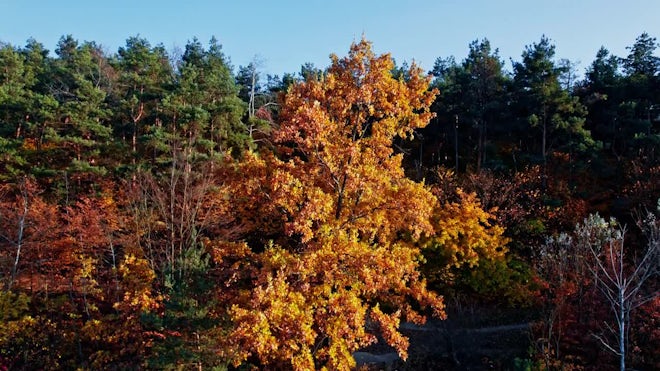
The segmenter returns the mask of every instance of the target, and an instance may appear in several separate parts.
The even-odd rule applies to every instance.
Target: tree
[[[505,97],[507,78],[503,70],[503,62],[499,57],[497,49],[493,50],[490,43],[487,39],[470,42],[468,56],[459,64],[451,58],[437,60],[433,73],[436,77],[434,84],[441,93],[433,107],[438,116],[438,120],[446,129],[448,139],[453,137],[455,157],[465,157],[468,166],[474,166],[478,171],[489,162],[488,153],[490,140],[499,136],[506,106]],[[492,158],[491,164],[497,159]]]
[[[81,196],[74,205],[67,208],[61,228],[63,232],[61,244],[67,246],[59,256],[62,260],[55,265],[67,274],[72,321],[68,330],[76,334],[84,349],[85,355],[81,361],[89,364],[90,368],[131,368],[136,366],[136,360],[144,357],[159,334],[147,331],[142,317],[162,309],[161,304],[163,297],[154,291],[156,274],[147,261],[143,247],[139,243],[136,231],[130,229],[134,224],[129,213],[124,212],[125,201],[111,189],[104,188],[97,197]]]
[[[0,279],[5,291],[11,291],[20,279],[22,271],[26,271],[25,277],[30,277],[24,281],[30,282],[30,287],[34,282],[30,276],[39,271],[44,257],[50,254],[44,247],[45,243],[53,238],[53,230],[57,220],[56,209],[44,201],[34,180],[28,177],[23,177],[15,184],[3,184],[0,188],[0,247]],[[39,282],[35,282],[38,287]]]
[[[654,55],[654,53],[658,46],[656,39],[645,32],[636,38],[635,43],[630,47],[626,47],[631,52],[626,58],[622,59],[622,63],[624,71],[627,75],[644,75],[648,77],[652,77],[656,75],[660,69],[660,58]]]
[[[119,72],[119,104],[123,109],[118,113],[120,120],[129,122],[132,127],[128,130],[131,134],[130,145],[132,156],[131,162],[135,165],[138,155],[138,140],[149,132],[149,126],[153,127],[158,125],[160,119],[159,114],[162,109],[161,102],[166,92],[167,85],[172,84],[173,73],[164,49],[160,46],[152,48],[147,40],[136,37],[131,37],[126,42],[126,46],[119,48],[116,67]],[[122,133],[121,138],[125,138],[125,126],[118,128]]]
[[[319,68],[317,68],[314,64],[310,62],[305,62],[307,63],[302,64],[299,72],[298,75],[300,79],[305,80],[310,79],[308,78],[315,79],[319,79],[323,75],[323,71]]]
[[[619,106],[621,126],[629,144],[628,155],[638,160],[649,159],[653,164],[656,160],[656,149],[660,141],[660,135],[654,127],[652,120],[652,113],[660,102],[658,98],[660,91],[659,86],[660,58],[654,55],[658,46],[656,39],[651,37],[646,33],[644,33],[637,38],[633,46],[626,48],[631,51],[626,58],[621,59],[624,75],[622,87],[624,98]]]
[[[577,82],[576,77],[578,73],[577,71],[580,61],[574,62],[568,59],[563,58],[559,60],[558,65],[561,71],[561,74],[559,78],[560,84],[564,90],[571,94],[574,92],[575,88]]]
[[[106,189],[97,197],[82,197],[72,205],[60,210],[43,200],[28,179],[20,188],[21,194],[12,204],[11,198],[0,200],[1,237],[0,260],[4,262],[6,241],[24,249],[16,250],[15,261],[20,266],[13,291],[18,294],[17,305],[24,293],[30,294],[31,310],[21,318],[1,318],[0,354],[9,356],[10,366],[17,368],[61,368],[75,364],[97,369],[135,367],[147,351],[153,339],[143,328],[141,316],[158,308],[161,297],[152,291],[152,282],[155,276],[145,260],[133,234],[128,231],[125,217],[116,203],[115,195]],[[17,204],[23,204],[19,210]]]
[[[628,344],[636,325],[631,323],[631,315],[636,309],[658,297],[657,277],[660,272],[660,224],[655,213],[650,212],[636,221],[647,241],[643,246],[626,246],[630,239],[625,228],[613,218],[606,220],[597,214],[591,214],[575,227],[572,233],[563,233],[556,237],[549,238],[541,250],[538,265],[539,271],[549,286],[548,300],[552,302],[547,320],[547,341],[556,348],[551,352],[545,353],[547,362],[551,354],[559,358],[560,345],[567,341],[562,333],[582,327],[581,333],[577,335],[586,341],[584,334],[589,333],[607,350],[618,357],[620,369],[624,371],[629,348]],[[604,313],[584,310],[590,306],[611,311],[613,319],[603,320]],[[593,316],[591,321],[575,320],[585,316]]]
[[[169,164],[172,157],[170,151],[174,148],[184,148],[184,141],[188,157],[194,153],[198,159],[207,158],[216,161],[227,151],[238,153],[251,144],[247,128],[241,119],[246,108],[237,96],[238,90],[233,78],[227,61],[216,39],[212,37],[208,50],[204,50],[199,41],[195,39],[187,44],[176,79],[176,86],[163,100],[164,126],[156,128],[150,135],[154,148],[167,153],[162,160]]]
[[[261,76],[259,69],[262,67],[263,61],[256,57],[246,66],[240,66],[236,77],[236,81],[239,88],[238,96],[248,105],[246,121],[249,133],[249,137],[254,140],[258,141],[257,134],[266,135],[272,122],[272,114],[276,114],[277,94],[277,90],[286,90],[283,81],[275,85],[273,80],[279,78],[267,75],[267,85],[265,86],[260,82]]]
[[[30,173],[38,175],[42,172],[49,157],[43,152],[44,146],[44,129],[55,122],[58,103],[50,93],[49,88],[53,85],[50,64],[51,60],[47,58],[48,52],[42,45],[31,38],[23,49],[5,45],[0,50],[0,100],[0,146],[3,154],[0,161],[3,171],[2,178],[12,180]]]
[[[624,140],[617,134],[620,130],[617,126],[618,117],[617,113],[619,105],[623,97],[621,93],[621,82],[622,78],[619,68],[620,64],[618,58],[610,53],[606,48],[601,47],[596,54],[596,58],[587,70],[585,79],[577,93],[588,110],[585,126],[593,133],[594,139],[603,141],[604,147],[616,155],[622,155]]]
[[[595,145],[588,132],[583,128],[586,112],[583,105],[579,103],[578,98],[570,96],[568,92],[562,89],[559,80],[563,69],[556,66],[554,61],[555,47],[551,44],[549,39],[544,36],[539,42],[527,47],[522,55],[523,61],[514,63],[514,83],[517,110],[516,114],[523,123],[523,130],[528,131],[527,127],[540,129],[540,142],[536,140],[538,150],[543,170],[543,184],[546,188],[547,176],[548,154],[558,147],[571,153],[576,150],[584,150]]]
[[[601,46],[596,55],[596,58],[586,72],[587,83],[590,88],[596,91],[611,89],[615,86],[620,78],[619,66],[620,64],[618,58],[610,53],[606,48]]]
[[[539,321],[534,328],[535,335],[538,339],[535,344],[547,370],[548,369],[565,367],[571,363],[571,353],[575,354],[582,347],[590,350],[586,353],[595,353],[596,349],[589,349],[588,336],[584,335],[592,330],[584,325],[603,315],[598,309],[601,301],[594,301],[590,294],[593,292],[593,279],[588,267],[589,255],[588,246],[576,243],[572,235],[564,233],[554,236],[548,237],[543,245],[538,250],[534,262],[536,270],[542,282],[542,298]],[[580,347],[565,348],[567,342],[582,343]],[[590,311],[585,309],[589,307],[596,308]]]
[[[488,141],[489,126],[498,118],[498,112],[502,110],[504,104],[502,99],[504,90],[505,77],[503,73],[503,61],[499,59],[498,50],[492,51],[489,40],[485,39],[479,42],[475,40],[470,44],[468,57],[463,62],[463,67],[467,75],[464,90],[467,97],[463,100],[467,103],[465,108],[467,116],[464,121],[473,121],[477,129],[477,172],[481,169],[486,161],[486,145]]]
[[[210,116],[210,140],[216,143],[215,150],[220,153],[228,151],[234,151],[234,153],[240,153],[246,148],[252,145],[252,139],[248,126],[241,120],[246,108],[238,95],[239,89],[232,74],[229,59],[223,54],[221,46],[216,38],[212,37],[209,44],[206,60],[206,71],[202,87],[207,93],[207,103]]]
[[[57,101],[56,120],[49,122],[53,125],[43,128],[44,141],[49,144],[48,156],[50,163],[44,164],[48,171],[59,171],[63,175],[67,194],[70,174],[79,186],[83,180],[91,183],[94,177],[103,174],[107,171],[105,162],[108,158],[100,155],[112,138],[112,129],[109,122],[110,116],[106,98],[110,91],[110,79],[104,68],[107,63],[106,57],[98,45],[88,42],[81,44],[70,35],[60,39],[56,52],[59,57],[53,64],[53,81],[49,93]]]
[[[400,320],[423,321],[408,300],[431,306],[437,316],[444,317],[442,299],[427,290],[418,270],[420,252],[414,242],[423,235],[433,233],[430,217],[435,202],[432,194],[422,185],[406,178],[401,167],[402,155],[395,155],[391,144],[396,136],[409,137],[415,129],[425,126],[432,115],[428,109],[436,92],[427,90],[429,81],[417,66],[411,66],[408,81],[391,78],[393,63],[389,55],[375,56],[368,41],[353,44],[347,57],[332,56],[332,65],[322,77],[295,83],[284,98],[279,129],[272,134],[279,153],[246,154],[245,162],[238,164],[231,185],[236,223],[241,224],[247,241],[256,234],[274,239],[274,244],[258,239],[249,245],[221,244],[216,249],[216,262],[244,264],[246,271],[227,278],[230,286],[250,282],[238,290],[230,313],[236,327],[230,336],[237,364],[251,356],[264,365],[287,365],[296,369],[309,369],[322,366],[333,369],[347,369],[354,366],[352,352],[375,341],[375,336],[367,325],[368,317],[377,324],[386,342],[396,348],[402,358],[406,358],[407,339],[397,331]],[[232,255],[244,256],[237,260]]]
[[[458,172],[460,163],[459,159],[460,155],[459,148],[464,148],[465,146],[459,144],[459,128],[463,129],[465,125],[459,125],[459,114],[461,111],[463,88],[460,84],[461,77],[464,73],[460,65],[458,65],[453,57],[446,58],[438,58],[435,62],[432,72],[434,79],[431,85],[440,91],[441,99],[438,99],[433,103],[432,110],[436,115],[435,122],[426,130],[429,131],[433,128],[444,131],[442,135],[444,140],[453,144],[454,171]],[[449,158],[450,149],[446,148],[444,158]],[[425,135],[425,138],[432,138],[438,136],[439,132],[434,135]],[[462,140],[468,135],[460,135]],[[442,157],[438,148],[438,158]]]
[[[26,161],[20,148],[27,128],[25,117],[26,107],[28,105],[30,85],[26,78],[24,57],[12,45],[3,45],[0,49],[0,112],[0,148],[3,154],[0,158],[0,167],[3,171],[2,177],[6,177],[19,171]]]
[[[498,225],[490,223],[495,216],[482,209],[475,193],[467,194],[460,189],[456,190],[459,202],[446,202],[438,207],[434,214],[433,221],[436,234],[426,242],[430,248],[426,252],[426,256],[440,255],[446,268],[456,268],[466,265],[472,267],[478,265],[481,259],[494,259],[503,258],[506,251],[505,245],[509,242],[507,238],[503,236],[504,229]],[[442,191],[438,188],[433,188],[436,194]]]
[[[258,70],[260,68],[261,62],[255,58],[246,66],[239,66],[239,70],[236,79],[240,87],[239,93],[239,97],[248,103],[248,117],[250,118],[254,117],[256,110],[256,102],[257,94],[261,94],[262,87],[260,83],[260,74]]]
[[[424,262],[423,268],[430,287],[444,293],[455,300],[473,290],[478,292],[484,297],[489,294],[512,296],[515,282],[511,279],[513,271],[507,264],[506,259],[508,238],[503,236],[504,228],[494,223],[495,215],[482,209],[480,201],[474,193],[467,193],[458,188],[447,193],[439,185],[435,185],[431,190],[440,202],[436,206],[431,220],[435,233],[429,237],[421,238],[423,248]]]
[[[614,333],[616,340],[613,346],[601,336],[596,335],[605,347],[619,357],[620,370],[625,371],[628,342],[630,335],[630,318],[632,311],[660,295],[658,288],[653,286],[653,279],[657,277],[660,272],[660,224],[654,213],[648,213],[646,217],[637,222],[648,239],[647,247],[641,250],[640,258],[634,259],[625,246],[625,240],[626,230],[613,219],[608,222],[596,215],[585,221],[583,225],[577,227],[576,234],[581,239],[577,242],[588,246],[595,264],[589,266],[594,276],[597,286],[609,304],[615,319],[615,328],[607,327]],[[647,287],[650,282],[651,286]]]
[[[142,190],[157,212],[160,219],[166,226],[169,249],[163,255],[167,257],[168,268],[182,276],[180,261],[188,249],[198,249],[201,229],[200,214],[209,191],[213,186],[210,172],[223,156],[233,149],[238,153],[248,146],[247,131],[240,120],[244,108],[237,96],[237,90],[217,41],[213,38],[207,52],[196,39],[187,44],[178,75],[176,88],[162,100],[164,124],[152,133],[159,156],[155,159],[158,166],[154,166],[153,173],[146,172],[141,179]]]
[[[246,128],[241,121],[245,107],[237,96],[237,89],[225,57],[217,40],[212,39],[206,51],[196,39],[187,44],[172,90],[167,93],[160,103],[162,123],[146,134],[154,154],[151,166],[144,164],[138,168],[131,186],[131,205],[134,213],[133,226],[144,248],[144,255],[167,295],[161,315],[149,317],[148,325],[166,334],[155,344],[159,354],[148,360],[150,367],[162,368],[166,365],[193,363],[199,366],[214,364],[213,351],[205,347],[215,343],[207,340],[217,324],[210,310],[213,298],[209,293],[212,287],[208,279],[210,264],[204,239],[208,239],[207,226],[219,222],[211,215],[218,201],[223,199],[213,172],[228,153],[240,154],[250,143]]]

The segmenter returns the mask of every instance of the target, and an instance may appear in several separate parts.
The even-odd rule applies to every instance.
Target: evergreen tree
[[[656,38],[650,37],[647,33],[643,33],[636,40],[633,46],[629,47],[629,55],[620,61],[624,70],[623,89],[625,97],[619,107],[619,112],[622,130],[628,145],[626,150],[630,156],[649,159],[653,163],[657,157],[656,150],[660,144],[660,127],[654,130],[652,120],[652,113],[656,112],[660,102],[660,58],[655,55],[658,45]]]
[[[24,60],[23,56],[11,45],[4,45],[0,50],[0,167],[3,177],[16,173],[26,162],[22,155],[21,147],[26,128],[25,114],[29,99],[29,84],[26,80]]]
[[[465,73],[463,80],[465,96],[464,100],[466,105],[464,114],[468,122],[472,121],[472,126],[476,129],[477,153],[476,168],[478,172],[487,161],[487,151],[488,137],[491,126],[501,120],[501,113],[505,105],[504,96],[506,78],[503,72],[503,62],[499,57],[497,50],[492,51],[489,40],[485,39],[480,42],[476,40],[470,44],[468,57],[462,62]]]
[[[115,128],[121,136],[122,142],[131,149],[132,164],[135,164],[138,158],[150,158],[147,151],[149,146],[138,146],[138,141],[142,140],[162,124],[162,99],[173,84],[173,71],[169,63],[167,54],[162,46],[152,47],[146,39],[131,37],[126,42],[125,47],[120,47],[115,64],[116,68],[119,72],[119,82],[117,91],[118,99],[117,105],[120,109],[115,112],[117,122]]]
[[[649,36],[649,33],[644,32],[637,38],[633,46],[626,48],[631,51],[626,58],[622,59],[622,63],[624,71],[628,76],[639,75],[643,75],[648,77],[652,77],[657,75],[660,68],[660,58],[654,55],[658,45],[656,38]]]
[[[63,171],[65,175],[72,174],[79,181],[94,174],[104,174],[107,170],[101,162],[105,159],[101,154],[112,139],[112,130],[109,119],[112,115],[105,99],[109,92],[109,83],[105,78],[101,66],[106,63],[105,56],[97,45],[87,42],[80,45],[71,35],[61,38],[56,51],[59,58],[53,62],[53,81],[50,93],[58,102],[56,121],[44,129],[44,139],[50,143],[52,160],[48,165],[51,169]]]
[[[617,111],[622,98],[621,91],[621,85],[622,77],[619,70],[619,59],[613,55],[605,48],[601,47],[597,53],[596,58],[587,70],[585,79],[577,91],[578,95],[587,108],[588,113],[585,125],[592,133],[594,138],[603,142],[605,148],[616,154],[621,152],[622,141],[619,135]]]
[[[458,156],[464,159],[464,166],[468,164],[479,170],[491,160],[490,166],[499,163],[489,148],[491,133],[495,138],[501,134],[505,107],[507,77],[503,70],[503,62],[499,57],[497,49],[493,51],[488,39],[480,41],[476,40],[470,44],[468,55],[459,66],[452,58],[444,60],[437,59],[433,72],[436,78],[433,84],[440,90],[440,95],[433,107],[441,123],[445,128],[445,136],[454,142],[454,157]],[[488,151],[493,157],[489,160]]]
[[[532,162],[539,162],[543,168],[543,185],[547,185],[547,169],[549,156],[555,149],[570,153],[576,150],[584,151],[596,144],[591,137],[589,132],[584,129],[585,108],[576,97],[571,96],[568,91],[562,89],[559,80],[562,70],[554,61],[555,47],[545,35],[539,42],[527,47],[522,55],[522,61],[513,63],[514,70],[513,91],[515,109],[514,113],[519,120],[517,137],[522,151],[527,154]]]

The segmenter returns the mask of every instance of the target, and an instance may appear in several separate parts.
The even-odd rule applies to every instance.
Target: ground
[[[431,320],[423,327],[405,323],[401,326],[402,332],[410,338],[409,359],[404,363],[393,349],[380,343],[355,353],[354,356],[359,368],[370,370],[508,370],[516,368],[514,362],[526,359],[531,345],[529,323],[526,319],[526,312],[512,312],[508,314],[503,313],[495,320],[483,322],[484,316],[475,312],[469,313],[455,314],[445,321]]]

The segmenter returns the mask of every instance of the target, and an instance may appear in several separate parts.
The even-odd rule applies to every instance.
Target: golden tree
[[[229,337],[237,364],[252,356],[262,364],[307,369],[317,368],[348,369],[355,366],[351,353],[376,341],[378,333],[406,359],[408,340],[397,331],[401,319],[421,323],[426,319],[410,303],[430,308],[437,317],[445,317],[442,298],[428,291],[419,271],[421,255],[416,243],[421,236],[434,234],[431,218],[437,200],[425,186],[406,178],[401,165],[402,157],[391,148],[396,137],[409,138],[415,129],[424,127],[432,117],[429,107],[437,92],[429,90],[429,78],[413,64],[406,79],[394,79],[391,73],[394,63],[389,55],[375,56],[368,41],[353,44],[347,57],[331,56],[332,65],[322,76],[294,84],[283,99],[280,127],[272,133],[277,153],[247,154],[228,177],[236,224],[243,227],[246,235],[267,235],[275,242],[263,248],[232,243],[216,244],[216,262],[231,265],[234,272],[244,272],[225,276],[227,286],[244,285],[235,294],[230,312],[235,328]]]

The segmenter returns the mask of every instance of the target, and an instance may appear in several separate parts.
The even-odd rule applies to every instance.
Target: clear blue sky
[[[660,39],[660,0],[472,0],[375,1],[359,0],[270,0],[203,1],[135,0],[42,0],[0,0],[0,41],[22,46],[30,36],[43,43],[52,52],[61,35],[70,34],[80,40],[95,41],[113,53],[131,36],[139,35],[148,39],[153,45],[161,43],[168,49],[183,48],[188,40],[195,36],[205,43],[215,34],[234,66],[245,65],[257,55],[263,62],[263,70],[269,73],[298,72],[302,63],[311,62],[318,67],[327,67],[330,53],[344,55],[352,41],[359,40],[363,34],[373,42],[376,53],[390,52],[398,62],[415,59],[426,70],[431,69],[436,58],[454,55],[459,62],[466,56],[469,42],[487,37],[505,60],[519,59],[524,47],[538,41],[544,33],[556,44],[557,57],[580,62],[578,70],[583,71],[591,62],[602,44],[617,56],[627,56],[626,46],[632,45],[636,37],[645,31]]]

